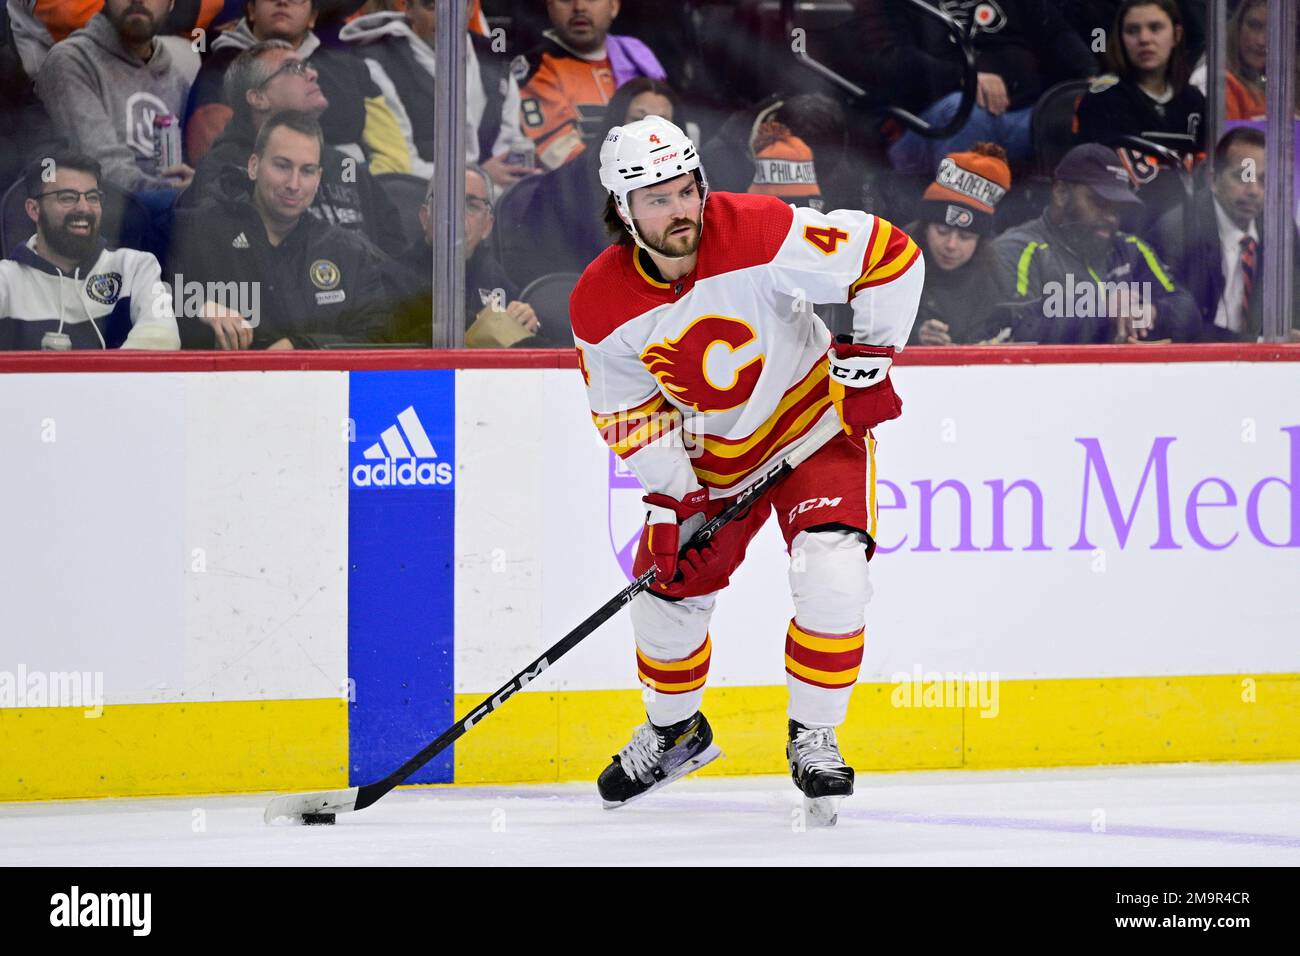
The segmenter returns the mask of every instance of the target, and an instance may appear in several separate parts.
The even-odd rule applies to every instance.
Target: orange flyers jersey
[[[700,486],[708,487],[713,498],[733,496],[759,477],[766,462],[796,447],[824,417],[836,415],[829,393],[827,352],[832,335],[811,307],[820,303],[851,302],[856,343],[904,348],[914,321],[925,273],[919,247],[900,229],[878,217],[848,209],[826,213],[792,207],[771,196],[711,192],[706,201],[696,267],[688,276],[670,283],[661,281],[646,253],[631,246],[610,246],[587,268],[571,296],[570,313],[593,420],[610,447],[628,464],[646,490],[680,497]]]
[[[552,30],[544,33],[546,40],[536,50],[517,58],[512,65],[513,74],[520,87],[521,130],[535,142],[538,159],[546,169],[556,169],[582,150],[584,141],[597,135],[604,120],[605,107],[615,90],[614,76],[608,58],[593,60],[584,58],[560,44]]]

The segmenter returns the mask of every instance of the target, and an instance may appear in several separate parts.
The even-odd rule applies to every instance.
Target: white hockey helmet
[[[699,186],[702,204],[707,195],[708,185],[695,144],[680,128],[662,117],[651,115],[626,125],[612,127],[601,146],[599,175],[602,186],[613,196],[617,208],[628,224],[635,243],[645,248],[630,212],[629,195],[635,189],[672,179],[686,173],[693,173]]]

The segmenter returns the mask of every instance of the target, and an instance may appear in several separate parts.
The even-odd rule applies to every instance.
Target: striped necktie
[[[1240,244],[1241,250],[1240,261],[1243,284],[1242,306],[1243,326],[1249,323],[1250,308],[1255,282],[1256,256],[1257,252],[1257,240],[1248,235],[1242,237]]]

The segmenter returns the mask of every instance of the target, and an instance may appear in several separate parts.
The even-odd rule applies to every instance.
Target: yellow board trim
[[[860,772],[931,769],[981,769],[1201,761],[1275,761],[1300,759],[1300,674],[1269,674],[1001,681],[998,716],[984,719],[978,707],[894,707],[897,684],[859,683],[852,694],[848,719],[837,731],[841,749]],[[594,779],[646,717],[640,689],[554,693],[525,691],[455,744],[456,783],[544,782]],[[786,686],[727,687],[715,683],[707,689],[703,707],[725,756],[700,771],[704,775],[778,774],[788,772],[784,756],[787,697]],[[482,694],[456,696],[458,714],[479,703]],[[1243,700],[1252,686],[1255,701]]]
[[[348,702],[340,699],[175,703],[104,706],[101,716],[88,719],[81,708],[0,708],[0,801],[153,796],[302,789],[333,789],[347,786],[348,744]]]

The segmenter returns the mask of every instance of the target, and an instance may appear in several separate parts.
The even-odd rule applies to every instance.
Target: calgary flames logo
[[[673,399],[700,412],[726,411],[744,403],[752,392],[762,372],[763,354],[755,349],[752,355],[739,357],[735,354],[756,341],[756,334],[748,324],[738,319],[714,315],[697,318],[676,338],[647,347],[641,355],[641,360]]]

